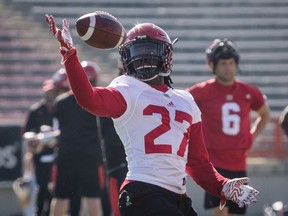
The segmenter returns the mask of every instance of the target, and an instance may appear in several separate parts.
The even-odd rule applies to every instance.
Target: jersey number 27
[[[164,144],[155,144],[154,140],[158,137],[164,134],[170,130],[171,128],[170,124],[171,122],[169,112],[166,107],[153,105],[149,105],[144,109],[143,114],[145,115],[160,114],[161,118],[162,124],[156,127],[146,134],[144,138],[145,142],[145,150],[146,154],[157,153],[162,153],[171,154],[172,152],[172,145],[168,143]],[[175,119],[173,119],[177,122],[182,123],[186,120],[191,126],[192,120],[192,116],[187,113],[183,112],[184,111],[175,110]],[[188,132],[184,133],[183,132],[183,137],[176,155],[183,157],[185,152],[186,147],[188,143],[187,141],[189,137],[189,136]]]

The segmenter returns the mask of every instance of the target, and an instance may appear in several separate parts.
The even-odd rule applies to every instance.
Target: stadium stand
[[[30,14],[29,10],[24,6],[18,9],[13,6],[20,6],[20,4],[9,2],[6,4],[1,0],[0,5],[0,86],[0,113],[1,125],[10,124],[22,124],[25,119],[26,114],[31,104],[37,101],[41,98],[41,86],[43,81],[50,78],[55,71],[60,67],[60,55],[57,51],[59,47],[52,36],[49,33],[47,26],[44,26],[44,15],[35,19]]]
[[[288,13],[288,2],[284,0],[252,0],[248,1],[238,0],[234,1],[224,0],[219,1],[205,0],[197,0],[193,1],[185,0],[173,1],[155,0],[151,2],[136,2],[132,0],[85,0],[81,1],[71,0],[58,1],[54,0],[11,0],[1,7],[8,7],[11,11],[1,12],[2,23],[10,23],[1,27],[0,36],[1,60],[0,64],[1,76],[1,99],[7,104],[0,107],[1,113],[16,112],[22,113],[26,111],[28,104],[40,96],[30,88],[39,87],[40,82],[59,66],[59,55],[56,51],[55,43],[47,31],[47,27],[43,17],[45,13],[53,14],[60,26],[62,18],[67,18],[70,23],[75,45],[79,45],[79,51],[82,58],[94,60],[98,55],[100,65],[108,76],[114,73],[116,62],[109,63],[108,59],[117,58],[117,50],[101,51],[87,46],[77,35],[74,25],[77,18],[86,13],[96,10],[104,10],[116,16],[123,24],[126,29],[130,29],[136,22],[153,22],[164,28],[173,39],[177,37],[179,41],[175,46],[173,78],[174,86],[180,88],[185,88],[195,83],[211,77],[205,64],[204,50],[213,39],[227,37],[235,41],[241,52],[240,74],[238,78],[259,87],[267,96],[273,114],[276,118],[280,111],[287,105],[288,89],[287,69],[288,65],[288,25],[287,21]],[[15,16],[8,16],[12,11]],[[15,101],[16,108],[12,107]],[[28,79],[32,75],[33,79]]]
[[[39,90],[42,82],[51,76],[59,66],[60,60],[58,52],[58,45],[49,33],[44,18],[44,13],[53,14],[60,27],[62,18],[67,18],[70,22],[74,43],[81,59],[97,61],[102,69],[101,75],[104,79],[104,83],[114,76],[118,58],[117,50],[100,51],[89,47],[78,38],[74,25],[76,19],[86,13],[98,10],[104,10],[114,15],[121,21],[125,28],[129,29],[138,22],[153,22],[165,29],[172,39],[178,37],[179,41],[175,46],[173,78],[175,87],[183,89],[195,83],[211,78],[206,65],[204,51],[208,44],[215,38],[227,38],[236,41],[241,53],[240,73],[238,78],[259,87],[267,96],[272,111],[273,117],[264,132],[253,145],[249,159],[260,156],[265,158],[274,157],[278,159],[288,158],[288,140],[282,132],[278,124],[278,115],[288,103],[288,21],[288,0],[282,0],[188,0],[161,0],[145,1],[123,0],[3,0],[0,3],[0,125],[11,124],[23,124],[25,114],[32,103],[40,99],[40,94]],[[281,193],[284,188],[280,188],[278,194],[265,189],[271,188],[271,181],[277,182],[277,187],[287,183],[287,163],[278,176],[277,170],[282,168],[277,161],[264,179],[261,172],[265,167],[257,157],[256,165],[252,166],[252,174],[256,172],[256,180],[260,185],[264,182],[260,198],[254,215],[258,215],[263,205],[273,199],[287,199],[287,192]],[[202,202],[198,204],[196,199],[195,205],[201,208]],[[0,207],[4,216],[4,208]],[[261,173],[257,179],[257,172]]]
[[[22,15],[21,12],[7,7],[1,0],[0,9],[0,24],[1,26],[0,33],[0,112],[1,124],[10,123],[8,124],[23,122],[24,116],[31,104],[40,99],[40,86],[44,80],[51,76],[52,72],[59,66],[59,57],[54,50],[57,49],[52,41],[47,38],[45,33],[43,34],[42,26],[38,23]]]

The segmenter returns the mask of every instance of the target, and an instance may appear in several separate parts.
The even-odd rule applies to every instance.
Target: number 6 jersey
[[[250,111],[254,110],[256,111],[261,108],[265,102],[263,94],[255,87],[240,81],[241,80],[235,80],[232,86],[226,86],[219,84],[215,78],[207,81],[197,84],[188,89],[193,96],[202,113],[204,138],[211,160],[215,167],[229,170],[242,171],[246,169],[246,158],[247,150],[252,146],[252,136],[250,133]]]

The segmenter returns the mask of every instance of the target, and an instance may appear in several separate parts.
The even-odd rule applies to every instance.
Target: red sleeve
[[[55,164],[53,164],[51,170],[51,177],[50,181],[56,184],[57,174],[57,165]]]
[[[85,72],[80,63],[77,54],[75,47],[65,53],[64,59],[66,55],[69,56],[65,61],[65,66],[67,73],[70,85],[77,101],[79,105],[87,111],[95,115],[106,117],[116,118],[122,115],[125,111],[127,106],[125,100],[119,91],[113,88],[105,87],[107,88],[99,87],[92,87],[87,77]]]
[[[190,140],[188,150],[188,159],[186,167],[187,174],[192,177],[195,182],[208,192],[216,196],[220,197],[223,185],[228,179],[219,174],[211,163],[209,159],[208,153],[206,149],[203,137],[202,128],[202,122],[191,125]]]
[[[264,105],[266,98],[266,96],[262,94],[260,90],[256,87],[248,85],[250,86],[253,97],[251,101],[252,101],[251,108],[256,111],[257,111]]]

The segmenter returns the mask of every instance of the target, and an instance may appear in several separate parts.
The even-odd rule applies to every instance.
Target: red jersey
[[[221,85],[215,78],[192,86],[188,90],[194,98],[202,113],[204,139],[209,153],[210,158],[215,167],[217,167],[233,171],[242,171],[246,169],[246,158],[247,150],[252,146],[252,136],[250,132],[250,111],[253,110],[258,111],[265,102],[263,94],[255,87],[237,80],[230,86]]]
[[[116,125],[115,129],[123,144],[129,162],[128,167],[127,179],[130,180],[149,182],[173,191],[177,193],[185,193],[185,173],[185,165],[186,171],[193,179],[198,184],[207,191],[216,196],[220,196],[223,185],[228,179],[220,175],[214,168],[209,159],[208,153],[205,146],[202,134],[202,126],[200,112],[191,95],[187,92],[170,89],[166,86],[150,86],[131,77],[120,77],[115,79],[109,86],[104,88],[91,86],[83,69],[77,57],[75,49],[70,49],[65,56],[65,65],[71,87],[78,102],[84,109],[95,115],[107,117],[111,117]],[[148,133],[143,137],[141,129],[141,124],[138,120],[137,114],[143,117],[143,124],[151,122],[150,127],[142,128]],[[158,100],[149,100],[150,91],[157,95]],[[142,137],[147,141],[143,147],[138,145],[144,141],[137,141]],[[154,178],[160,174],[155,171],[157,167],[161,167],[161,177]],[[178,175],[169,176],[172,172],[181,174],[181,181]],[[165,142],[169,135],[171,143]],[[171,178],[176,180],[178,182],[171,183]],[[166,157],[165,160],[158,161],[159,158]],[[138,178],[140,175],[145,175],[145,177]],[[153,103],[145,107],[148,102]],[[158,159],[152,154],[158,155]],[[166,173],[163,167],[167,167]],[[172,160],[167,162],[168,157]],[[142,99],[137,101],[138,97]],[[171,116],[173,112],[175,116]],[[180,147],[177,151],[176,147]],[[143,161],[143,159],[150,158]]]

